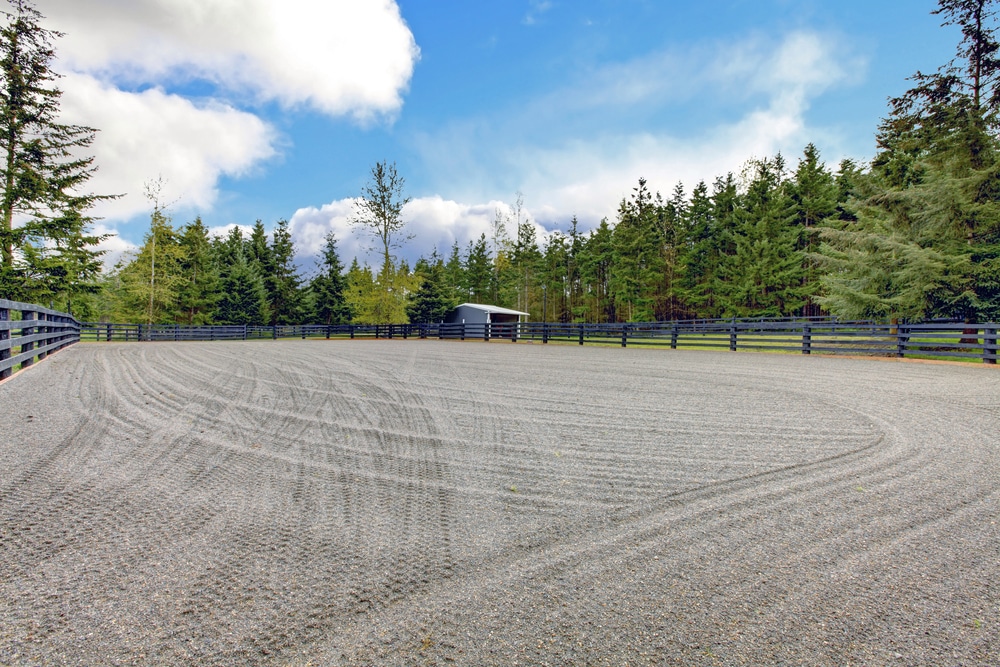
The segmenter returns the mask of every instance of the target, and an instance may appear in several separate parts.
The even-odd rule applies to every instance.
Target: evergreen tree
[[[421,280],[419,288],[411,297],[406,309],[409,321],[413,323],[441,323],[447,314],[456,304],[450,293],[443,261],[433,255],[431,261],[419,263],[417,271]]]
[[[269,302],[273,293],[272,289],[268,289],[268,282],[274,280],[275,268],[275,263],[267,233],[261,220],[257,219],[252,229],[249,238],[245,240],[243,249],[245,258],[249,264],[253,266],[263,280],[268,293]]]
[[[612,266],[610,285],[619,313],[628,321],[651,321],[656,319],[656,306],[657,290],[664,274],[661,235],[657,222],[657,214],[652,195],[646,186],[646,179],[640,178],[631,198],[620,203],[617,223],[614,229],[614,262]]]
[[[267,294],[261,278],[255,266],[247,261],[245,252],[241,251],[235,255],[233,262],[222,281],[222,293],[218,305],[218,321],[223,324],[238,325],[264,325],[268,320]]]
[[[805,301],[801,314],[807,316],[820,315],[820,309],[815,299],[820,293],[820,272],[813,257],[819,246],[818,226],[837,212],[837,185],[833,176],[820,161],[818,149],[811,142],[806,147],[792,180],[787,186],[792,206],[793,223],[798,231],[795,247],[799,252],[804,253],[801,294]]]
[[[464,302],[468,301],[468,294],[466,286],[467,282],[465,275],[465,264],[461,255],[461,250],[456,240],[452,245],[448,259],[445,265],[445,278],[452,297],[456,302]]]
[[[519,192],[516,213],[518,222],[517,227],[517,237],[511,251],[511,281],[516,300],[516,309],[531,313],[528,318],[536,320],[541,316],[541,301],[538,286],[537,273],[542,256],[538,246],[535,228],[530,219],[521,209],[522,197]]]
[[[871,174],[855,189],[858,195],[848,212],[822,231],[821,260],[828,274],[822,279],[827,295],[821,302],[839,316],[854,317],[990,319],[1000,312],[997,272],[1000,267],[1000,175],[996,132],[1000,67],[996,54],[994,2],[985,0],[940,0],[937,13],[963,30],[957,59],[932,75],[915,74],[916,86],[891,102],[889,115],[882,123],[878,137],[879,152],[873,162]]]
[[[790,214],[791,204],[786,192],[784,180],[784,162],[780,155],[771,160],[753,160],[747,167],[749,182],[746,194],[741,197],[741,206],[737,207],[733,241],[733,252],[725,256],[719,271],[723,279],[719,284],[718,295],[722,301],[724,316],[747,317],[779,317],[797,313],[804,303],[802,281],[804,256],[796,247],[799,231],[793,226]]]
[[[581,276],[581,282],[584,286],[584,319],[596,323],[617,322],[616,304],[611,291],[611,277],[614,260],[614,248],[613,231],[605,218],[587,237],[578,256]]]
[[[568,322],[572,320],[572,314],[570,306],[567,280],[571,263],[569,242],[566,236],[558,231],[554,231],[546,239],[540,270],[540,281],[543,288],[543,318],[548,321]]]
[[[352,314],[346,299],[347,280],[336,246],[337,241],[334,232],[329,232],[325,238],[325,246],[323,252],[322,271],[311,281],[310,286],[313,296],[313,321],[326,325],[345,324],[351,322]]]
[[[708,318],[717,315],[715,293],[726,230],[716,213],[716,208],[703,180],[694,188],[685,213],[685,232],[683,244],[679,251],[677,288],[680,300],[684,304],[688,315],[698,318]],[[721,196],[727,188],[716,181],[716,194]]]
[[[188,325],[211,324],[214,320],[215,306],[219,299],[221,286],[208,231],[199,216],[194,221],[182,228],[179,240],[182,251],[180,269],[183,279],[178,290],[178,306],[181,318]]]
[[[294,264],[294,247],[288,227],[288,221],[281,219],[272,235],[272,243],[269,248],[271,274],[265,274],[265,287],[268,293],[271,324],[297,324],[302,322],[304,315],[301,282]]]
[[[493,263],[490,256],[486,237],[483,233],[475,243],[470,241],[466,253],[464,264],[464,280],[463,287],[469,301],[476,303],[488,303],[492,295],[493,271]]]
[[[57,122],[61,92],[54,84],[57,76],[49,67],[55,56],[52,42],[63,34],[41,27],[42,16],[28,0],[7,0],[11,10],[3,13],[8,22],[0,29],[0,144],[5,159],[0,164],[0,219],[0,297],[50,299],[59,295],[70,305],[75,294],[91,292],[99,253],[93,246],[100,239],[87,231],[92,220],[85,213],[96,202],[110,197],[85,193],[85,185],[96,169],[92,157],[79,157],[92,143],[96,129]],[[15,229],[14,218],[20,215],[27,216],[27,223]]]
[[[54,227],[57,231],[48,236],[45,244],[26,243],[21,247],[24,263],[21,298],[38,303],[51,303],[57,308],[81,318],[91,315],[91,299],[102,289],[99,279],[103,268],[101,256],[105,253],[94,248],[105,237],[91,234],[88,230],[91,220],[75,208],[67,208],[54,222]]]

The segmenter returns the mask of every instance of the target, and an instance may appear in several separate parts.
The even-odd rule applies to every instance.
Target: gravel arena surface
[[[384,341],[78,344],[0,384],[0,665],[947,665],[1000,665],[1000,370],[989,367],[822,357],[472,342]]]

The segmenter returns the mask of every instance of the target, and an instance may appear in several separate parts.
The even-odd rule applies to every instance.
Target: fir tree
[[[326,325],[348,324],[353,316],[346,300],[347,278],[343,274],[344,267],[340,260],[336,245],[337,241],[334,233],[330,232],[326,235],[322,259],[321,272],[311,281],[310,286],[313,296],[313,319],[318,323]]]
[[[456,304],[450,293],[444,264],[437,256],[432,256],[431,261],[419,263],[417,271],[421,280],[419,288],[411,297],[406,309],[407,314],[411,323],[441,323],[447,314]]]
[[[483,233],[475,243],[470,240],[466,253],[464,263],[464,290],[469,300],[475,303],[488,303],[492,292],[493,264],[490,257],[486,236]]]
[[[304,314],[300,279],[294,264],[294,247],[286,220],[279,220],[272,236],[272,242],[269,249],[270,274],[265,274],[265,286],[268,292],[271,324],[296,324],[302,321]]]
[[[248,262],[244,252],[240,252],[235,255],[234,259],[222,281],[222,294],[218,304],[218,321],[223,324],[240,325],[264,325],[268,320],[267,297],[263,282],[255,266]]]
[[[28,0],[8,0],[11,10],[3,13],[8,22],[0,30],[0,147],[5,158],[0,165],[0,219],[0,296],[11,298],[52,298],[59,294],[71,305],[74,294],[93,291],[94,270],[100,253],[92,246],[100,239],[87,231],[92,220],[85,214],[97,201],[111,197],[85,193],[85,185],[96,169],[92,157],[78,157],[92,145],[96,129],[57,122],[61,92],[54,84],[58,76],[50,67],[55,55],[52,43],[63,34],[41,27],[42,16]],[[20,228],[13,227],[17,215],[28,219]]]
[[[208,324],[214,322],[215,306],[219,299],[220,283],[208,231],[199,216],[193,221],[181,229],[179,242],[183,252],[180,262],[180,269],[183,279],[178,290],[178,306],[181,318],[187,325]]]

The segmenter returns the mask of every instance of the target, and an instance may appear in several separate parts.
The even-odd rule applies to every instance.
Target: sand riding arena
[[[983,365],[933,364],[813,356],[467,342],[381,340],[77,344],[0,384],[0,664],[7,665],[984,665],[1000,665],[1000,371]]]

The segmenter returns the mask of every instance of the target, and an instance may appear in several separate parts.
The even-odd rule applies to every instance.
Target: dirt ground
[[[932,365],[779,355],[408,340],[389,341],[78,344],[0,385],[0,665],[996,665],[1000,663],[1000,371],[982,366]]]

